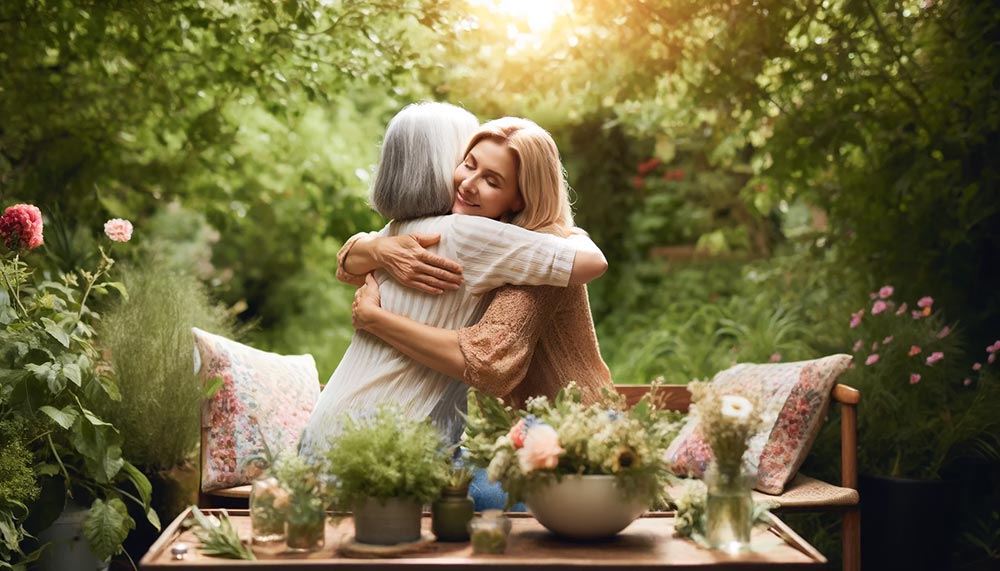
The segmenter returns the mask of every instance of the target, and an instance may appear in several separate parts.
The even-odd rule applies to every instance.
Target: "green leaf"
[[[150,523],[157,531],[161,530],[162,526],[161,522],[155,510],[148,508],[146,513],[147,519]]]
[[[125,286],[122,282],[112,282],[104,282],[98,285],[105,287],[109,287],[115,289],[122,296],[125,301],[129,301],[129,296],[127,290]]]
[[[108,423],[96,424],[85,422],[80,417],[74,425],[71,443],[76,451],[83,456],[86,474],[101,484],[109,484],[122,468],[125,462],[121,455],[122,436]],[[84,409],[85,416],[93,416]]]
[[[106,502],[96,499],[93,503],[83,524],[83,533],[95,555],[100,560],[106,560],[121,552],[123,542],[129,533],[135,526],[134,520],[129,516],[124,502],[118,498],[112,498]]]
[[[115,402],[119,402],[123,399],[118,385],[115,379],[107,375],[99,374],[95,378],[101,387],[111,400]]]
[[[62,374],[64,377],[78,386],[82,386],[82,373],[79,365],[75,364],[65,364],[62,368]]]
[[[78,412],[70,406],[67,406],[60,410],[48,405],[46,405],[39,408],[40,411],[48,416],[60,426],[65,429],[69,429],[79,416]]]
[[[40,321],[43,323],[45,331],[51,336],[62,344],[64,347],[69,348],[70,342],[70,336],[57,324],[49,318],[42,317]]]
[[[149,508],[151,500],[152,490],[151,484],[147,477],[131,463],[126,461],[122,468],[127,478],[135,487],[143,504],[143,508]]]

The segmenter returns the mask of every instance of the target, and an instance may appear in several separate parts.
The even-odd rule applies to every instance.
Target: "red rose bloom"
[[[10,250],[31,249],[35,248],[43,243],[43,226],[41,212],[36,206],[27,204],[17,204],[7,208],[0,218],[0,236]]]

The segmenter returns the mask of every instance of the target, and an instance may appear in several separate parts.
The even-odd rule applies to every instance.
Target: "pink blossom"
[[[918,346],[914,345],[910,347],[908,354],[910,356],[914,356],[922,352],[922,349]]]
[[[924,313],[921,311],[916,311],[916,310],[911,312],[911,315],[914,320],[917,320],[924,316]]]
[[[887,303],[881,300],[877,300],[873,305],[871,312],[872,315],[876,315],[883,312],[887,309]]]
[[[893,336],[888,336],[883,339],[883,345],[886,345],[892,342],[894,338]]]
[[[5,242],[6,246],[12,250],[33,249],[43,244],[43,224],[40,210],[35,205],[25,204],[17,204],[8,207],[0,218],[0,236]]]
[[[944,326],[939,332],[937,335],[938,338],[942,338],[946,337],[950,334],[951,330],[949,326]]]
[[[524,444],[526,432],[525,422],[523,418],[522,418],[511,428],[507,436],[512,442],[516,448],[522,448]]]
[[[863,343],[861,339],[858,339],[854,344],[852,349],[855,353],[859,351],[862,347]]]
[[[118,242],[128,242],[131,238],[133,230],[133,226],[130,221],[118,218],[114,218],[107,221],[104,225],[105,234],[112,240]]]
[[[780,362],[782,358],[782,355],[778,352],[774,352],[770,357],[770,362]]]
[[[879,343],[877,342],[873,342],[871,348],[871,349],[873,352],[878,350],[879,346]]]
[[[868,356],[865,362],[865,364],[870,366],[870,365],[874,364],[879,361],[880,356],[876,353],[875,353]]]
[[[973,383],[972,382],[970,378],[965,378],[963,381],[963,385],[965,386],[969,386]]]
[[[987,347],[986,350],[987,352],[992,353],[997,352],[995,351],[1000,351],[1000,339],[993,344]]]
[[[876,293],[871,293],[870,296],[869,296],[871,300],[874,300],[878,298],[878,294]]]
[[[850,328],[852,329],[857,327],[860,325],[862,317],[864,313],[863,309],[851,314]]]
[[[881,287],[878,294],[881,299],[886,299],[892,296],[895,289],[889,285]]]
[[[926,364],[929,366],[943,359],[945,355],[941,352],[933,352],[926,360]]]
[[[988,356],[987,361],[990,364],[995,363],[996,353],[992,353]]]
[[[931,307],[934,301],[932,297],[926,296],[919,299],[917,303],[918,307],[923,308],[927,308]]]
[[[910,378],[909,380],[910,384],[918,384],[921,379],[921,374],[911,373]]]
[[[982,365],[978,362],[977,362],[973,364],[972,369],[973,371],[977,371],[981,370]]]
[[[900,306],[896,313],[897,316],[905,314],[908,308],[907,304],[905,302],[900,305]]]
[[[528,429],[524,442],[524,447],[517,451],[519,463],[522,472],[526,474],[538,469],[551,469],[557,467],[559,460],[559,455],[565,451],[560,445],[558,435],[552,427],[544,424],[538,424]]]

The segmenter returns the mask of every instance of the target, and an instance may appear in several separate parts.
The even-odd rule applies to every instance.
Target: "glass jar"
[[[511,523],[500,510],[485,510],[480,518],[473,518],[469,523],[469,529],[471,537],[471,542],[474,554],[503,554],[506,548],[507,538],[511,528]]]
[[[706,537],[712,548],[733,554],[749,550],[751,533],[753,524],[753,501],[751,493],[756,475],[742,464],[721,470],[713,461],[706,472],[704,480],[707,488],[706,507]]]
[[[432,530],[438,541],[449,541],[458,542],[470,540],[469,523],[474,515],[474,502],[468,495],[468,487],[459,488],[447,487],[442,490],[441,496],[433,502],[431,507],[432,519]]]
[[[285,538],[285,514],[289,501],[289,494],[273,476],[265,476],[255,480],[252,484],[249,500],[249,508],[252,531],[252,543],[256,545],[268,545],[282,542]]]
[[[321,549],[325,546],[326,516],[325,507],[320,499],[315,497],[292,499],[286,522],[285,532],[287,549],[291,552],[309,552]]]

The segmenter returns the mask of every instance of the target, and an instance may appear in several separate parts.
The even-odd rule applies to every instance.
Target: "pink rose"
[[[871,365],[875,364],[879,359],[880,358],[878,354],[874,352],[874,354],[869,355],[865,362],[865,364],[870,366]]]
[[[991,364],[995,362],[996,354],[995,352],[989,355],[987,360],[989,364]]]
[[[922,311],[916,311],[916,310],[911,312],[911,315],[914,320],[918,320],[925,315]]]
[[[43,243],[43,224],[40,210],[35,205],[25,204],[17,204],[7,208],[0,218],[0,236],[5,242],[6,246],[12,250],[29,249],[34,249]]]
[[[557,467],[559,460],[559,455],[565,450],[560,446],[558,434],[551,426],[539,424],[528,429],[523,448],[517,451],[519,463],[522,472],[526,474],[538,469],[551,469]]]
[[[942,338],[946,337],[950,334],[951,330],[949,326],[944,326],[939,332],[937,335],[938,338]]]
[[[918,384],[921,379],[921,375],[914,373],[912,373],[909,380],[910,384]]]
[[[965,378],[963,381],[963,385],[965,386],[969,386],[973,383],[972,382],[970,378]]]
[[[919,299],[917,303],[918,307],[923,308],[927,308],[931,307],[934,301],[932,297],[926,296]]]
[[[862,317],[864,313],[863,309],[851,314],[850,328],[852,329],[857,327],[860,325]]]
[[[883,339],[883,345],[886,345],[892,342],[894,338],[893,336],[888,336]]]
[[[886,302],[882,301],[883,300],[879,300],[874,303],[871,311],[872,315],[876,315],[886,310],[888,306],[887,306]]]
[[[900,305],[899,309],[895,312],[897,316],[905,314],[908,308],[907,304],[904,301],[904,303]]]
[[[930,366],[944,358],[944,354],[941,352],[933,352],[926,360],[926,364]]]
[[[522,418],[511,428],[507,436],[512,442],[516,448],[521,448],[524,446],[526,429],[524,419]]]
[[[887,285],[880,288],[878,296],[883,299],[887,299],[893,295],[894,289],[891,285]]]
[[[981,363],[977,362],[973,364],[972,369],[974,371],[978,371],[980,370],[982,366]]]
[[[104,226],[105,234],[112,240],[118,242],[128,242],[132,236],[133,228],[132,223],[125,219],[115,218],[107,221]]]

